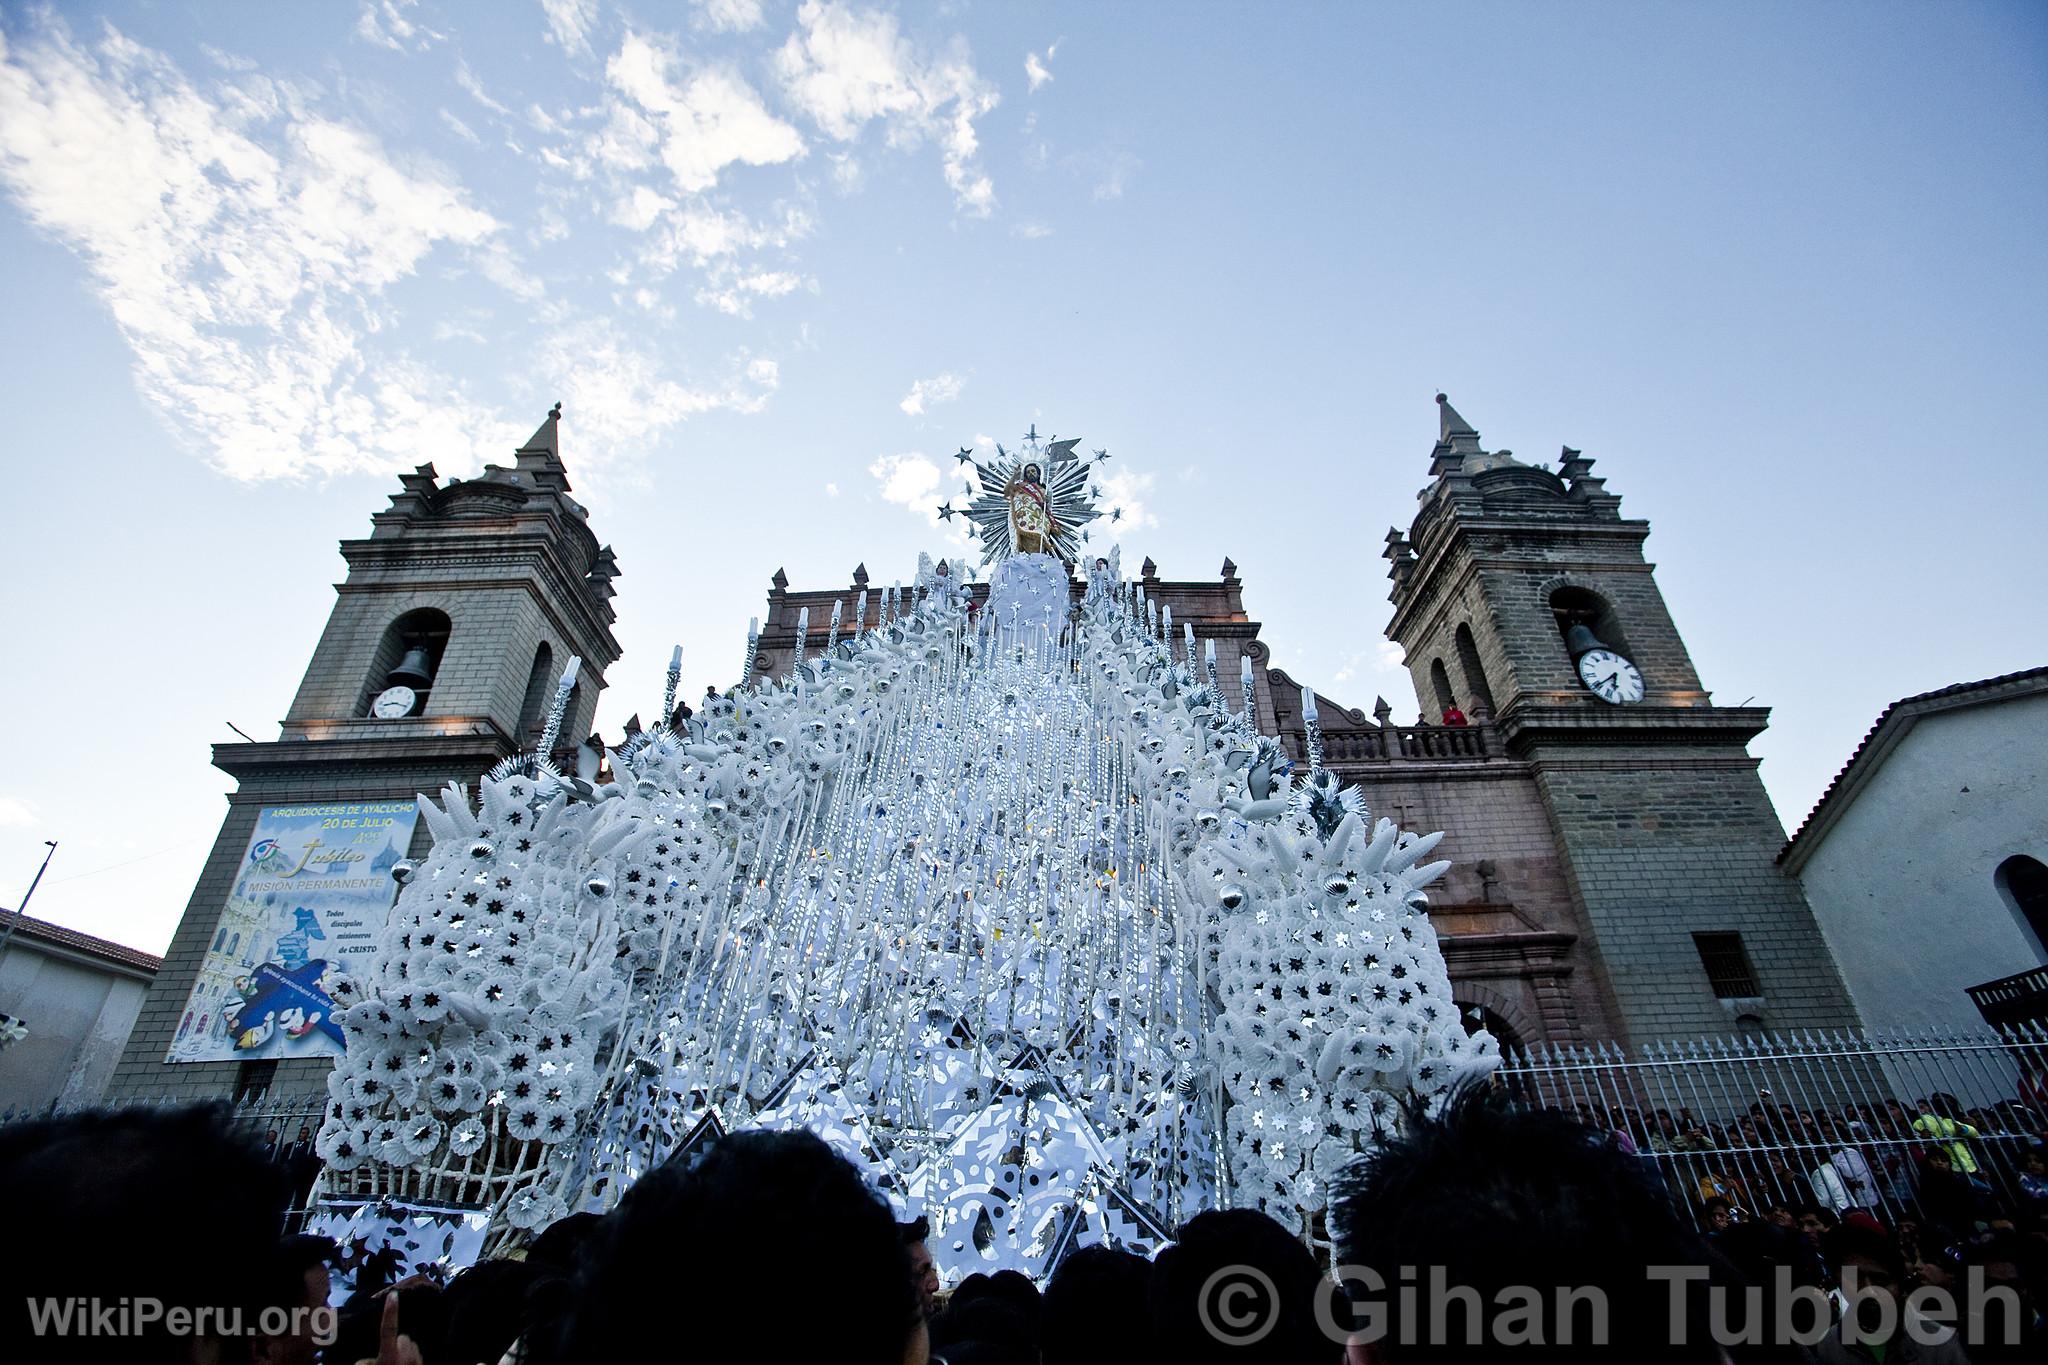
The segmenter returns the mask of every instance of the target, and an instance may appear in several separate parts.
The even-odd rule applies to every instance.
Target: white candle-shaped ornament
[[[800,668],[804,662],[807,644],[807,637],[809,626],[809,608],[806,606],[800,609],[797,627],[797,634],[793,665]]]
[[[681,667],[682,653],[681,645],[676,645],[666,675],[662,723],[666,725],[675,712]]]
[[[570,656],[557,684],[555,694],[536,751],[544,759],[554,748],[564,721],[569,700],[580,670],[580,656]]]
[[[744,687],[751,684],[755,668],[759,639],[758,618],[750,617],[747,633],[747,642],[743,675],[740,686]]]
[[[825,649],[828,654],[836,644],[841,625],[843,603],[839,600],[835,599],[832,606],[832,610],[829,623],[828,638]]]
[[[866,613],[868,598],[868,590],[864,586],[859,593],[856,606],[855,621],[855,635],[863,634],[866,629]]]
[[[1160,629],[1159,638],[1162,644],[1166,645],[1169,659],[1171,663],[1172,611],[1170,604],[1162,604],[1160,614]]]
[[[1253,662],[1248,654],[1240,654],[1240,680],[1243,715],[1248,719],[1253,715],[1255,693]]]
[[[1183,622],[1184,643],[1188,667],[1191,672],[1197,667],[1197,651],[1195,634],[1192,622]]]
[[[1319,773],[1323,768],[1321,734],[1315,698],[1312,688],[1303,687],[1301,693],[1303,718],[1307,752],[1311,773]]]
[[[1204,641],[1204,665],[1211,689],[1217,692],[1220,700],[1220,681],[1215,642],[1212,638]]]

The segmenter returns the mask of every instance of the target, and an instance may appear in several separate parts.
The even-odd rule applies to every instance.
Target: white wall
[[[0,962],[0,1009],[23,1020],[30,1030],[28,1038],[0,1049],[0,1109],[41,1110],[56,1100],[66,1107],[95,1103],[104,1093],[148,990],[148,981],[49,946],[17,932]]]
[[[2046,960],[1993,882],[2002,860],[2023,852],[2048,863],[2048,694],[1926,715],[1904,736],[1830,829],[1800,874],[1809,900],[1864,1021],[1873,1027],[1985,1027],[1964,988],[2040,966]]]

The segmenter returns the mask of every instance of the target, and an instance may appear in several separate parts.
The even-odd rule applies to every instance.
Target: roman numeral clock
[[[1645,688],[1642,674],[1632,661],[1604,644],[1584,624],[1574,624],[1567,635],[1567,643],[1574,657],[1577,674],[1586,688],[1602,700],[1615,705],[1640,703],[1644,698]]]

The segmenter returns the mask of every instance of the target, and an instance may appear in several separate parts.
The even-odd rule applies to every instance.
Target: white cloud
[[[481,106],[501,116],[509,117],[512,113],[510,108],[490,96],[465,60],[458,58],[455,69],[456,83]]]
[[[827,497],[835,499],[839,496],[840,490],[836,482],[828,482],[824,486],[824,490]]]
[[[957,398],[964,386],[965,380],[947,371],[929,379],[922,379],[914,382],[909,392],[899,405],[906,415],[919,416],[925,412],[927,405],[949,402]]]
[[[945,177],[959,208],[975,216],[987,216],[996,204],[993,182],[980,168],[974,120],[991,111],[999,101],[998,91],[975,72],[966,44],[957,37],[943,54],[923,56],[899,33],[896,16],[883,10],[858,10],[835,0],[806,0],[798,12],[799,32],[793,33],[774,57],[788,99],[829,137],[846,143],[855,139],[867,123],[881,120],[890,146],[909,148],[930,139],[939,143]]]
[[[39,809],[35,803],[25,798],[0,795],[0,828],[26,828],[37,824],[40,819]]]
[[[710,283],[696,293],[696,301],[731,316],[752,317],[752,302],[758,298],[778,298],[793,292],[803,282],[797,274],[784,271],[715,271]]]
[[[613,163],[631,169],[653,151],[685,193],[712,189],[723,169],[736,163],[761,166],[800,158],[806,149],[798,131],[769,112],[755,91],[737,73],[719,68],[678,73],[680,59],[674,50],[658,40],[630,32],[605,68],[609,84],[632,104],[615,106],[615,117],[606,134],[606,150]]]
[[[486,274],[509,259],[488,250],[501,225],[437,172],[395,163],[373,135],[305,108],[299,92],[259,77],[202,91],[165,58],[108,27],[89,49],[53,20],[33,44],[10,49],[0,37],[0,181],[37,228],[78,253],[135,357],[136,386],[172,429],[225,473],[245,479],[407,467],[426,459],[470,465],[523,435],[467,400],[455,385],[377,335],[390,320],[383,294],[437,252],[478,250]]]
[[[597,6],[594,0],[539,0],[548,26],[547,40],[562,48],[564,53],[571,56],[590,56],[589,34],[597,19]]]
[[[761,0],[691,0],[693,10],[692,27],[713,32],[746,32],[758,27],[765,21]]]
[[[910,453],[880,456],[869,465],[869,473],[877,482],[877,491],[884,501],[894,503],[917,515],[929,526],[941,528],[944,541],[952,547],[964,550],[976,549],[978,545],[965,518],[956,516],[948,522],[940,518],[936,507],[944,494],[941,486],[945,477],[938,465],[922,453]]]
[[[915,510],[925,510],[934,500],[940,487],[941,471],[932,460],[920,453],[913,453],[879,456],[869,467],[869,472],[879,483],[878,492],[884,500]]]
[[[564,404],[564,424],[575,434],[579,467],[633,460],[673,427],[692,416],[718,409],[749,414],[762,411],[779,384],[779,366],[770,358],[751,358],[735,364],[726,379],[710,386],[688,386],[669,376],[659,358],[636,345],[611,319],[597,318],[551,330],[536,359],[541,375],[555,384]]]
[[[1055,230],[1046,224],[1035,222],[1022,222],[1013,226],[1011,230],[1013,236],[1028,240],[1036,240],[1052,235]]]
[[[1055,42],[1043,56],[1035,52],[1027,52],[1024,65],[1030,92],[1034,93],[1055,78],[1045,63],[1050,60],[1057,47]]]
[[[1104,515],[1089,528],[1097,539],[1105,537],[1123,543],[1136,530],[1157,528],[1160,524],[1158,518],[1148,508],[1145,500],[1155,484],[1155,475],[1122,468],[1105,474],[1099,465],[1094,472],[1093,482],[1102,489],[1102,495],[1093,500]],[[1112,509],[1121,509],[1122,516],[1113,522],[1110,518]]]
[[[1331,687],[1340,686],[1359,679],[1362,671],[1367,678],[1383,681],[1397,681],[1407,677],[1403,652],[1399,645],[1390,640],[1380,639],[1372,642],[1369,649],[1350,652],[1329,679]]]
[[[396,51],[424,51],[446,36],[417,24],[408,18],[406,12],[417,8],[418,0],[362,0],[356,28],[357,36],[370,43]]]
[[[437,111],[443,124],[464,141],[472,145],[481,145],[481,139],[467,124],[447,109]]]
[[[786,247],[809,234],[813,225],[808,214],[797,208],[785,208],[780,222],[757,222],[738,212],[730,212],[691,203],[663,220],[641,260],[659,274],[669,274],[685,261],[698,268],[747,252]]]
[[[1122,198],[1128,180],[1141,164],[1139,158],[1129,152],[1119,150],[1102,158],[1097,167],[1096,182],[1092,191],[1093,197],[1098,200]]]
[[[676,206],[676,201],[662,195],[647,185],[635,185],[630,194],[616,203],[609,221],[637,232],[645,232],[655,224],[663,214]]]

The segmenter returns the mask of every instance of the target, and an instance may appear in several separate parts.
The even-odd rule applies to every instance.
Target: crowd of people
[[[2040,1211],[1973,1207],[1939,1233],[1871,1211],[1713,1194],[1704,1230],[1678,1207],[1628,1131],[1590,1131],[1580,1115],[1519,1106],[1476,1086],[1359,1162],[1335,1190],[1313,1246],[1255,1209],[1202,1211],[1152,1257],[1106,1244],[1066,1254],[1043,1287],[1013,1271],[974,1275],[941,1290],[925,1221],[900,1222],[854,1166],[808,1132],[741,1132],[701,1145],[643,1177],[607,1215],[575,1214],[544,1230],[520,1253],[471,1265],[446,1280],[390,1277],[365,1264],[336,1320],[275,1312],[327,1304],[333,1243],[283,1234],[294,1174],[220,1108],[114,1111],[0,1127],[0,1205],[11,1217],[0,1260],[0,1360],[109,1360],[247,1365],[591,1365],[629,1360],[780,1360],[1042,1365],[1146,1359],[1380,1365],[1440,1359],[1802,1361],[1929,1365],[2048,1358],[2048,1222]],[[1991,1309],[1945,1328],[1922,1312],[1925,1288],[1995,1288]],[[50,1333],[50,1304],[157,1303],[153,1324],[73,1317],[60,1339]],[[1977,1155],[1971,1125],[1955,1118],[1920,1129],[1935,1159]],[[1770,1326],[1802,1292],[1826,1310],[1805,1339],[1785,1338]],[[197,1330],[173,1330],[166,1308],[213,1310]],[[1510,1321],[1501,1304],[1537,1305]]]
[[[1951,1094],[1936,1091],[1909,1108],[1899,1101],[1850,1104],[1835,1112],[1773,1103],[1768,1092],[1725,1123],[1702,1121],[1688,1109],[1574,1106],[1569,1112],[1620,1150],[1646,1160],[1678,1200],[1691,1205],[1702,1228],[1751,1220],[1836,1222],[1859,1211],[1886,1225],[1907,1225],[1938,1246],[1952,1246],[1994,1221],[2023,1222],[2048,1210],[2048,1109],[2016,1099],[1992,1106],[1966,1107]]]

